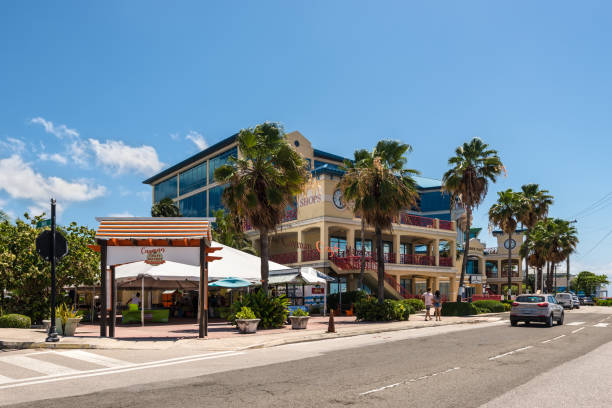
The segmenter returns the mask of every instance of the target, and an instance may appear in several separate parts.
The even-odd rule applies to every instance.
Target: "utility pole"
[[[566,287],[567,285],[566,291],[569,292],[570,290],[570,255],[568,254],[566,261]],[[569,222],[570,224],[575,223],[577,223],[577,220],[574,220]]]

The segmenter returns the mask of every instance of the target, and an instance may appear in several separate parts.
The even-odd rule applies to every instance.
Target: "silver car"
[[[556,321],[558,325],[562,325],[564,320],[564,309],[557,301],[554,295],[548,294],[525,294],[523,295],[518,295],[512,305],[510,316],[510,321],[512,326],[517,326],[518,322],[522,321],[528,324],[532,322],[543,322],[549,327],[553,326],[553,321]]]
[[[560,305],[567,309],[568,309],[572,310],[574,307],[574,303],[572,298],[572,294],[568,293],[556,293],[555,298]]]
[[[580,307],[580,301],[577,295],[573,294],[572,293],[573,307],[574,308],[579,309]]]

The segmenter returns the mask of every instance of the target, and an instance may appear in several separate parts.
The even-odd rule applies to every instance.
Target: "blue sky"
[[[95,227],[94,217],[114,214],[149,215],[151,192],[142,179],[241,129],[266,120],[282,122],[287,131],[298,130],[322,150],[350,156],[356,148],[370,148],[381,138],[399,139],[415,147],[408,163],[428,177],[440,178],[455,147],[477,135],[499,151],[509,174],[491,187],[489,196],[475,216],[475,223],[486,228],[486,211],[500,190],[534,182],[550,190],[556,199],[551,216],[577,219],[581,242],[573,266],[600,272],[612,272],[610,251],[612,224],[610,217],[611,130],[612,55],[609,51],[611,3],[602,1],[573,2],[553,1],[525,2],[361,2],[357,1],[275,2],[179,2],[125,1],[52,3],[41,2],[3,2],[0,8],[0,206],[14,216],[44,208],[51,193],[61,202],[61,222],[73,220]],[[603,197],[602,205],[587,213],[582,211]]]

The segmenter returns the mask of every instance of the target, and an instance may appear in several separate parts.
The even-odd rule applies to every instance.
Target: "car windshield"
[[[544,297],[540,296],[518,296],[516,299],[517,302],[528,303],[537,303],[544,302]]]
[[[568,294],[567,294],[557,294],[556,297],[559,298],[568,298],[572,296]]]

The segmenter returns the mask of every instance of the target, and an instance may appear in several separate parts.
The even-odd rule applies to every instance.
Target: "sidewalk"
[[[420,313],[411,316],[410,321],[398,322],[356,322],[354,317],[335,317],[336,333],[327,333],[328,317],[312,317],[307,330],[292,330],[289,324],[282,329],[260,330],[255,334],[245,335],[238,333],[236,329],[224,323],[211,323],[208,339],[197,339],[197,326],[192,324],[118,327],[116,331],[117,337],[113,339],[97,337],[99,333],[99,327],[95,325],[84,325],[78,329],[76,337],[62,337],[59,343],[45,343],[46,333],[40,329],[0,329],[0,348],[86,348],[109,349],[164,349],[177,347],[197,350],[218,351],[270,347],[285,344],[353,336],[359,335],[446,325],[491,322],[501,320],[501,315],[457,317],[444,317],[441,322],[423,321],[424,314]],[[192,337],[186,338],[176,338],[177,331]],[[174,332],[173,336],[161,335]]]

